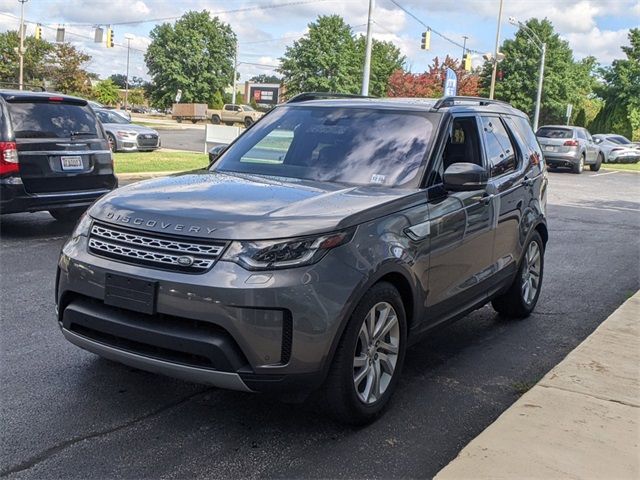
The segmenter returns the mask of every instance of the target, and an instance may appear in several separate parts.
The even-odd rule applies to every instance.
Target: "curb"
[[[116,174],[118,180],[122,180],[126,181],[130,180],[139,179],[139,180],[160,177],[171,175],[176,173],[180,173],[180,171],[163,171],[159,172],[150,172],[132,173],[128,173]]]
[[[435,480],[472,479],[507,479],[594,478],[640,479],[640,321],[640,290],[614,312],[588,337],[563,360],[460,452],[457,457],[435,476]]]

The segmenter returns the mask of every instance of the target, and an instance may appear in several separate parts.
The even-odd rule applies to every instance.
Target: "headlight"
[[[235,262],[250,270],[266,270],[298,267],[312,264],[317,262],[331,249],[349,242],[353,236],[355,228],[319,236],[280,240],[258,241],[236,241],[232,243],[223,256],[222,260]]]
[[[116,134],[119,138],[134,137],[138,134],[136,132],[122,131],[117,131]]]
[[[88,236],[89,230],[91,225],[92,219],[85,211],[81,216],[76,225],[71,236],[72,240],[80,236]]]

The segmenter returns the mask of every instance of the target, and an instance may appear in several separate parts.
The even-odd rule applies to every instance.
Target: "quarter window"
[[[481,117],[490,171],[492,177],[499,176],[514,171],[517,163],[515,149],[507,132],[502,122],[499,117],[486,117]]]

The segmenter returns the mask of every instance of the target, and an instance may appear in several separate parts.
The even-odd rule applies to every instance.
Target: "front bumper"
[[[257,391],[310,391],[320,386],[325,374],[332,345],[349,311],[357,290],[364,282],[364,276],[349,265],[348,259],[353,257],[349,244],[334,249],[317,264],[307,267],[267,272],[250,272],[232,262],[218,261],[207,273],[195,274],[167,271],[123,263],[88,253],[86,237],[81,236],[67,243],[60,258],[56,292],[60,325],[66,338],[76,345],[103,356],[141,369],[224,388]],[[154,314],[148,315],[104,304],[106,276],[110,273],[157,281],[157,300]]]
[[[147,151],[152,151],[161,147],[161,142],[159,136],[153,139],[142,139],[139,135],[135,137],[128,137],[124,138],[120,137],[116,137],[117,146],[117,150],[124,152]]]

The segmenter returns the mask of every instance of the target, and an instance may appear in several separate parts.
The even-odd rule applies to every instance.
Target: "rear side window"
[[[520,138],[526,146],[525,153],[530,152],[530,154],[535,153],[537,157],[536,161],[539,162],[544,158],[536,136],[533,131],[529,123],[526,118],[515,116],[505,117],[509,125],[514,125],[516,129],[510,128],[518,132]]]
[[[510,138],[500,118],[484,116],[481,117],[490,170],[491,176],[496,177],[514,171],[517,163],[515,149],[511,142]]]
[[[587,135],[585,133],[582,129],[578,129],[577,132],[578,139],[579,138],[587,140]]]
[[[573,134],[572,130],[567,128],[547,127],[543,127],[538,130],[537,135],[538,137],[551,138],[572,138]]]
[[[38,102],[31,103],[27,102],[18,102],[14,103],[8,102],[8,108],[16,138],[69,138],[75,135],[98,135],[98,129],[97,122],[89,106],[82,106],[73,104]]]

